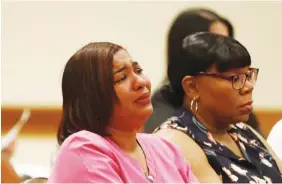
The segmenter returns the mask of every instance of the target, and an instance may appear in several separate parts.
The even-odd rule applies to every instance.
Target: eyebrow
[[[128,68],[125,66],[123,66],[117,70],[112,74],[115,74],[121,72],[126,69]]]
[[[121,67],[112,74],[114,74],[119,73],[128,68],[127,66],[123,66]],[[139,62],[134,61],[133,60],[132,65],[133,67],[140,64],[137,63]]]

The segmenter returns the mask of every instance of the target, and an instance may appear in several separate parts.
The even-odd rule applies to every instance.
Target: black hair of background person
[[[234,37],[234,30],[233,26],[229,20],[225,18],[220,16],[215,12],[209,9],[201,8],[194,8],[185,10],[179,13],[172,23],[167,36],[167,48],[166,52],[167,58],[167,65],[171,62],[177,62],[179,54],[181,50],[181,45],[183,38],[190,34],[197,32],[202,32],[209,31],[210,26],[213,22],[218,21],[222,23],[226,26],[228,30],[229,36]],[[167,74],[162,81],[160,86],[155,92],[152,97],[153,113],[150,117],[146,123],[144,128],[144,132],[148,133],[152,133],[154,130],[156,128],[174,114],[176,108],[166,99],[162,96],[162,90],[167,88],[169,84]],[[246,123],[248,124],[261,134],[262,134],[259,127],[259,123],[254,113],[251,113],[249,119]]]

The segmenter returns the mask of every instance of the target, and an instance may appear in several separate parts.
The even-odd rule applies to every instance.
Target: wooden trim
[[[282,119],[282,110],[267,110],[259,109],[254,111],[257,118],[258,119],[260,128],[265,137],[267,137],[269,134],[272,128],[278,121]]]
[[[25,125],[24,126],[20,134],[20,136],[44,136],[42,137],[49,136],[56,136],[57,128],[61,119],[61,113],[62,109],[57,107],[31,107],[31,115],[29,119]],[[24,107],[9,107],[11,106],[4,107],[2,105],[1,110],[1,133],[4,134],[8,132],[19,119],[23,110]]]
[[[56,136],[57,128],[59,124],[61,117],[61,113],[62,109],[59,107],[31,107],[31,116],[27,123],[21,132],[20,136],[46,136],[50,137]],[[255,113],[260,123],[261,129],[264,135],[267,136],[273,126],[278,120],[282,119],[282,110],[266,110],[260,109],[255,111]],[[23,107],[1,106],[1,112],[2,116],[1,117],[1,133],[4,134],[9,130],[20,117],[22,112]]]

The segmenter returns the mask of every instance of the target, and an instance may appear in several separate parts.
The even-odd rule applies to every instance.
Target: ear
[[[198,92],[195,82],[195,78],[192,76],[185,76],[182,80],[182,87],[186,96],[188,96],[189,99],[193,99],[198,96]]]

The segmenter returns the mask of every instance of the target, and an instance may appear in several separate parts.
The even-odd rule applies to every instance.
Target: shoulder
[[[154,134],[139,133],[138,135],[138,139],[145,143],[147,145],[161,147],[166,146],[172,144],[170,143],[166,140],[161,137]]]
[[[179,147],[168,140],[156,134],[140,134],[139,133],[138,138],[142,140],[143,143],[150,147],[152,151],[153,151],[157,154],[169,156],[171,158],[175,156],[175,155],[179,155],[180,153]]]
[[[117,174],[119,171],[119,167],[116,161],[114,153],[111,148],[113,148],[106,138],[100,136],[96,134],[86,131],[80,131],[69,136],[63,143],[59,149],[56,159],[54,163],[52,171],[50,176],[48,182],[55,183],[91,183],[101,181],[98,183],[106,183],[106,181],[116,180],[120,182],[119,177]]]
[[[157,146],[161,146],[169,144],[170,144],[172,143],[167,143],[169,142],[165,139],[159,136],[158,136],[155,134],[139,133],[138,135],[138,139],[140,139],[144,142],[146,142],[146,144],[156,145]]]
[[[113,155],[111,147],[109,142],[103,137],[97,134],[87,131],[83,130],[73,134],[66,139],[60,147],[59,150],[57,157],[59,157],[63,155],[75,155],[80,156],[83,161],[85,157],[86,159],[86,155],[90,155],[95,152],[98,153],[98,152],[104,155],[108,155],[109,156]]]
[[[201,149],[193,139],[185,133],[185,130],[168,127],[169,128],[163,128],[156,131],[155,134],[170,142],[179,146],[180,147],[185,148],[189,148],[190,146],[197,147],[200,149]]]
[[[163,128],[154,133],[162,137],[172,143],[176,144],[180,149],[182,155],[185,159],[190,165],[193,172],[201,182],[217,183],[221,182],[214,170],[210,165],[206,155],[203,149],[189,136],[183,131],[178,129],[168,128]],[[216,153],[212,150],[208,153],[216,157]]]
[[[199,161],[202,159],[206,159],[206,156],[202,148],[189,136],[183,131],[176,129],[168,128],[164,128],[166,129],[161,129],[155,132],[155,134],[159,136],[173,144],[177,146],[180,150],[185,159],[189,161]],[[193,150],[193,153],[190,151]]]
[[[100,147],[102,150],[103,148],[105,149],[109,148],[109,144],[107,140],[103,137],[97,134],[84,130],[82,131],[80,131],[71,135],[65,140],[61,146],[61,147],[70,148],[68,149],[75,148],[76,148],[84,146],[91,146]]]
[[[56,168],[69,167],[66,165],[76,165],[77,167],[82,166],[79,168],[85,168],[89,171],[93,169],[93,165],[98,164],[103,164],[99,162],[107,163],[113,165],[115,159],[114,153],[112,150],[111,144],[104,138],[98,135],[91,132],[85,131],[82,131],[75,133],[68,137],[63,143],[60,147],[55,161]]]

